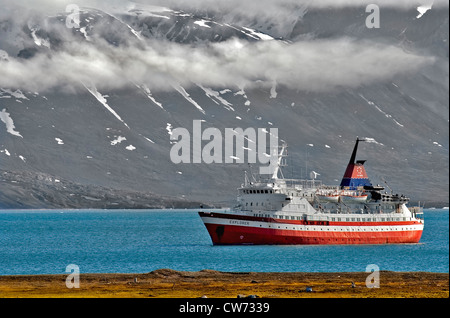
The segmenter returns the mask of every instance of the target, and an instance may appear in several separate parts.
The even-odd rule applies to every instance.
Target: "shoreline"
[[[419,272],[402,272],[380,271],[378,276],[379,288],[367,288],[366,279],[370,283],[375,281],[371,273],[360,272],[222,272],[211,270],[204,270],[192,272],[167,269],[160,269],[147,273],[104,273],[79,274],[79,288],[67,288],[66,279],[71,283],[75,282],[70,274],[16,275],[10,275],[0,276],[0,298],[198,298],[202,297],[213,298],[235,298],[239,297],[264,298],[449,298],[449,273]]]

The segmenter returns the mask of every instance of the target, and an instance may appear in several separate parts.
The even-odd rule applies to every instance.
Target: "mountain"
[[[12,5],[0,19],[0,208],[115,207],[181,207],[230,205],[249,167],[248,163],[174,163],[169,156],[176,142],[170,138],[177,127],[185,128],[193,139],[194,120],[201,120],[202,129],[215,128],[224,136],[226,128],[278,129],[278,137],[288,143],[289,166],[283,169],[285,177],[307,177],[311,171],[317,171],[325,184],[339,184],[357,136],[367,138],[368,142],[360,144],[358,159],[367,159],[366,169],[373,183],[386,184],[395,191],[429,204],[447,202],[449,189],[448,7],[432,8],[419,17],[417,8],[381,8],[380,28],[367,28],[365,7],[315,7],[311,4],[296,6],[285,20],[275,22],[269,18],[240,16],[200,9],[190,11],[131,3],[122,6],[109,8],[79,8],[79,23],[74,24],[72,11],[53,15],[40,11],[21,14],[21,8]]]

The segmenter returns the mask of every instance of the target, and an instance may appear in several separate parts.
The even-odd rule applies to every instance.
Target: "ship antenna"
[[[248,164],[250,171],[250,173],[251,177],[256,184],[257,181],[252,170],[252,166],[249,162]],[[252,183],[250,180],[250,184]]]
[[[284,155],[283,153],[284,153],[287,148],[287,147],[286,143],[283,143],[281,147],[280,153],[276,155],[278,155],[278,157],[275,169],[272,175],[272,179],[278,179],[278,172],[280,171],[282,175],[281,168],[280,170],[282,163],[282,159]],[[272,151],[276,151],[275,149]],[[284,178],[284,176],[281,177]]]
[[[388,188],[391,192],[391,196],[393,192],[392,190],[389,186],[387,182],[384,178],[381,178],[384,182]]]

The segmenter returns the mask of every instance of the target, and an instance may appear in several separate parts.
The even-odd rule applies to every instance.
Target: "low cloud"
[[[67,43],[62,50],[48,54],[39,54],[27,60],[9,57],[0,61],[0,87],[17,87],[32,90],[47,90],[63,85],[77,84],[89,81],[98,87],[114,89],[135,83],[144,83],[152,89],[169,89],[174,82],[189,86],[194,83],[219,87],[234,85],[248,86],[258,81],[271,83],[274,79],[279,84],[296,89],[314,91],[325,91],[343,87],[355,87],[386,79],[405,72],[413,72],[433,59],[408,53],[396,47],[345,38],[341,39],[300,42],[289,44],[277,41],[250,42],[234,39],[219,43],[200,46],[193,46],[154,40],[143,48],[129,47],[115,47],[107,44]]]

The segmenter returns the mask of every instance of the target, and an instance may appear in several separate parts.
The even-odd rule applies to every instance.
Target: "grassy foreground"
[[[0,276],[0,297],[29,298],[39,297],[44,298],[72,298],[76,297],[85,298],[100,298],[109,297],[132,298],[139,297],[162,298],[196,298],[204,296],[211,298],[235,298],[239,295],[245,296],[252,295],[268,298],[420,298],[449,298],[449,273],[413,272],[400,272],[380,271],[379,276],[379,288],[366,288],[366,279],[369,273],[303,273],[299,272],[291,273],[234,273],[205,270],[194,272],[184,272],[167,269],[160,269],[149,273],[141,274],[79,274],[79,288],[66,288],[66,281],[67,275],[32,275]]]

